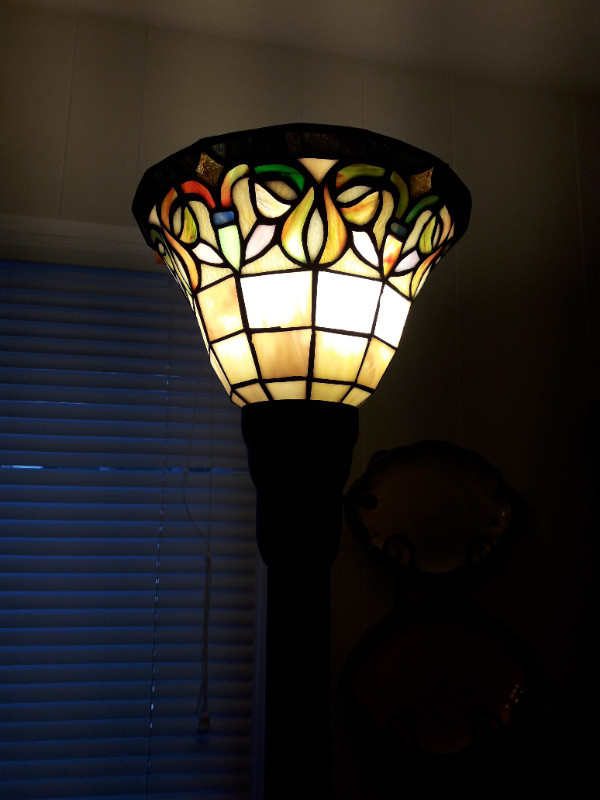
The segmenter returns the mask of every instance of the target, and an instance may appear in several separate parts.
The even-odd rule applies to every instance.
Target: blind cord
[[[183,496],[186,513],[199,535],[205,542],[205,567],[203,601],[203,610],[201,652],[201,681],[196,703],[195,712],[197,716],[197,733],[201,734],[210,730],[211,726],[210,715],[208,705],[208,640],[211,604],[212,563],[211,540],[212,491],[209,504],[209,524],[207,533],[199,526],[191,511],[187,495],[189,482],[189,467],[197,417],[200,376],[199,377],[195,397],[191,431],[188,446],[184,471],[183,490]],[[212,490],[212,414],[214,400],[211,392],[211,419],[209,485]]]
[[[161,545],[164,523],[164,510],[167,461],[167,452],[170,402],[171,347],[173,316],[171,307],[168,341],[168,358],[166,366],[166,380],[165,384],[166,400],[163,445],[163,458],[162,463],[159,520],[156,549],[154,599],[151,669],[150,705],[149,712],[147,750],[146,783],[146,800],[148,800],[149,794],[152,759],[152,741],[154,708],[158,628],[161,555]]]

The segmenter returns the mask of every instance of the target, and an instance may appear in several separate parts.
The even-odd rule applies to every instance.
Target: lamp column
[[[268,570],[265,743],[265,800],[274,800],[330,796],[330,568],[337,552],[342,524],[342,493],[350,470],[353,448],[358,435],[358,410],[352,406],[316,401],[283,400],[247,405],[242,410],[242,431],[248,450],[250,472],[257,491],[257,538],[259,550]]]

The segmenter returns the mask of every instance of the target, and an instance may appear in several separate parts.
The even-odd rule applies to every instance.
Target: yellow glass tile
[[[410,286],[412,277],[412,273],[407,273],[401,276],[391,276],[388,281],[400,292],[406,297],[410,297]]]
[[[388,286],[383,289],[380,303],[375,330],[376,335],[387,342],[393,347],[397,347],[401,337],[410,306],[409,300]]]
[[[351,386],[349,384],[329,383],[318,382],[314,381],[311,387],[311,400],[320,400],[332,402],[341,402]]]
[[[329,171],[338,161],[334,159],[314,158],[302,158],[298,159],[315,179],[319,184]]]
[[[227,277],[232,275],[231,268],[214,266],[209,264],[203,263],[201,266],[201,286],[204,288],[213,283]]]
[[[419,249],[422,254],[428,255],[433,251],[435,243],[433,239],[435,229],[437,222],[436,218],[432,217],[424,228],[419,241]]]
[[[357,275],[380,280],[380,274],[375,268],[366,264],[355,254],[353,250],[348,249],[344,254],[340,260],[327,267],[328,271],[342,272],[348,274]]]
[[[306,399],[306,381],[294,381],[272,382],[267,383],[266,385],[271,395],[274,400],[295,399]]]
[[[357,163],[345,167],[339,171],[336,177],[336,187],[339,188],[349,181],[363,177],[379,177],[383,176],[385,169],[382,167],[365,164]]]
[[[398,202],[395,214],[396,218],[401,218],[406,210],[409,200],[409,191],[406,184],[399,174],[394,171],[391,176],[391,180],[398,190],[399,194]]]
[[[424,227],[432,216],[432,212],[429,210],[425,210],[418,217],[405,243],[405,250],[411,250],[417,243]]]
[[[306,263],[306,255],[304,251],[303,236],[304,225],[314,201],[314,191],[312,186],[300,203],[288,217],[283,227],[281,238],[284,249],[294,258],[302,263]]]
[[[271,218],[278,218],[288,211],[291,207],[289,203],[284,203],[261,185],[257,183],[255,187],[256,204],[259,211],[262,215]]]
[[[243,399],[234,393],[231,396],[231,401],[240,407],[242,407],[246,404]]]
[[[162,223],[165,227],[169,228],[170,224],[169,215],[170,209],[173,202],[177,195],[177,194],[174,188],[171,188],[168,192],[163,199],[161,206],[161,210],[160,214]]]
[[[210,214],[208,209],[205,204],[197,200],[193,200],[189,204],[195,215],[199,225],[200,238],[211,245],[216,248],[217,244],[216,236],[210,219]]]
[[[199,281],[197,268],[190,254],[180,245],[176,239],[169,235],[167,231],[163,232],[169,244],[180,258],[185,265],[189,276],[185,274],[178,264],[177,270],[185,284],[189,286],[192,291],[196,289]]]
[[[345,204],[364,196],[374,191],[373,188],[365,185],[357,185],[359,186],[354,186],[342,192],[337,198],[337,202],[340,204]]]
[[[233,202],[237,209],[238,215],[239,225],[243,238],[246,238],[253,226],[256,222],[256,218],[250,198],[249,182],[246,177],[235,184],[232,192]]]
[[[424,271],[416,285],[413,282],[413,296],[416,297],[420,291],[430,273],[430,267]]]
[[[348,206],[340,209],[342,216],[348,221],[357,225],[364,225],[372,219],[377,209],[379,201],[379,192],[376,191],[371,193],[352,206]]]
[[[152,209],[149,216],[149,223],[155,225],[160,228],[161,224],[161,223],[159,219],[156,206],[152,208]]]
[[[413,275],[413,278],[411,284],[411,290],[413,297],[415,297],[425,281],[433,264],[440,255],[442,248],[440,247],[437,251],[425,259]]]
[[[316,324],[320,327],[363,333],[371,333],[378,300],[383,286],[379,281],[371,280],[357,276],[351,276],[329,271],[318,272],[316,319]]]
[[[440,210],[440,216],[442,220],[443,224],[443,228],[441,236],[440,243],[444,242],[448,237],[450,233],[452,225],[452,221],[446,205]]]
[[[231,387],[215,355],[211,351],[210,356],[210,363],[218,378],[228,394],[232,393],[231,392]]]
[[[393,212],[393,198],[390,192],[386,191],[382,191],[382,208],[373,226],[373,230],[378,246],[381,247],[387,224]]]
[[[327,236],[325,248],[320,260],[321,265],[337,260],[341,254],[346,244],[347,238],[347,234],[345,224],[338,211],[331,199],[327,186],[324,187],[324,196],[326,209],[327,225]]]
[[[282,180],[274,180],[270,181],[266,181],[264,185],[277,197],[283,200],[292,202],[298,199],[298,193],[288,184]]]
[[[395,353],[395,349],[374,338],[370,344],[358,377],[358,383],[371,388],[375,389],[393,356]]]
[[[291,271],[286,273],[242,277],[241,285],[249,326],[254,329],[277,327],[285,328],[296,327],[307,327],[311,325],[312,295],[312,272],[304,271]]]
[[[242,383],[258,379],[256,369],[247,337],[244,333],[240,334],[213,344],[213,348],[222,366],[228,381],[232,384]]]
[[[222,251],[226,259],[235,268],[239,270],[241,258],[241,247],[239,231],[236,225],[229,225],[218,230],[218,236]]]
[[[353,382],[356,378],[368,340],[364,337],[352,336],[342,334],[317,331],[315,345],[314,377],[324,379],[345,382]]]
[[[261,402],[268,401],[268,397],[259,383],[255,383],[244,387],[240,387],[235,391],[248,403]]]
[[[194,242],[198,237],[198,232],[196,223],[189,209],[185,206],[179,206],[173,214],[173,232],[181,242],[188,244]]]
[[[274,245],[262,256],[254,260],[250,263],[242,266],[242,275],[261,274],[275,271],[290,270],[297,270],[298,266],[295,262],[291,261],[278,245]]]
[[[252,340],[257,356],[262,377],[266,379],[273,379],[308,376],[308,369],[309,351],[312,331],[304,329],[305,330],[294,331],[258,333],[252,336]]]
[[[356,387],[350,391],[348,395],[343,401],[343,403],[348,405],[359,406],[368,399],[372,394]]]
[[[237,181],[248,173],[249,168],[246,164],[241,164],[229,170],[224,179],[221,188],[221,203],[222,207],[227,208],[231,206],[232,202],[232,188]]]
[[[383,269],[386,276],[394,269],[398,260],[403,247],[403,243],[393,235],[390,234],[386,237],[383,254]]]
[[[200,290],[197,295],[198,301],[205,323],[209,340],[212,341],[242,329],[242,323],[236,286],[235,279],[231,277],[221,282]]]

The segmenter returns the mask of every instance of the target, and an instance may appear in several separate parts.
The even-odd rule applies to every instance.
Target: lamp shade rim
[[[146,170],[138,186],[132,205],[133,214],[147,242],[151,246],[148,219],[151,209],[173,186],[181,183],[195,174],[200,157],[204,153],[221,166],[243,163],[258,164],[293,158],[349,158],[396,170],[403,177],[420,174],[432,169],[431,182],[433,190],[444,198],[455,221],[454,244],[466,230],[470,219],[471,199],[469,190],[446,162],[428,152],[400,140],[362,128],[310,123],[290,123],[204,137],[176,152]]]

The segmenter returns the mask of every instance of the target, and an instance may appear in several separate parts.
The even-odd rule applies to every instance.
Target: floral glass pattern
[[[212,365],[233,402],[239,405],[277,399],[315,399],[359,405],[372,393],[398,347],[408,310],[430,272],[455,240],[455,224],[444,197],[433,188],[436,165],[413,175],[344,153],[331,157],[297,155],[272,161],[255,157],[238,163],[201,150],[192,179],[178,180],[150,207],[145,228],[148,241],[173,274],[195,312]]]

